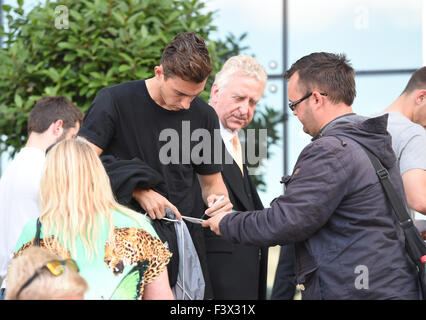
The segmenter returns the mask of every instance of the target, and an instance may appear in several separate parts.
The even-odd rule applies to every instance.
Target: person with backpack
[[[259,211],[225,213],[216,214],[202,224],[229,241],[251,245],[269,246],[295,243],[295,270],[297,283],[301,289],[303,299],[417,299],[421,297],[416,268],[407,251],[403,228],[400,224],[383,189],[378,176],[364,148],[374,154],[388,171],[399,198],[405,199],[403,185],[387,126],[387,115],[374,118],[363,117],[353,113],[352,104],[356,94],[354,71],[344,55],[318,52],[303,57],[294,63],[285,75],[288,82],[289,107],[302,124],[304,131],[314,138],[301,152],[291,175],[283,177],[282,181],[286,186],[285,193],[277,198],[270,207]]]

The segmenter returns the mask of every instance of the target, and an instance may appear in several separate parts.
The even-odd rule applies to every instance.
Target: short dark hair
[[[403,92],[403,94],[409,94],[415,90],[418,89],[426,89],[426,67],[423,67],[414,72],[407,84]]]
[[[167,46],[164,50],[162,56],[160,63],[163,68],[164,76],[167,78],[176,76],[186,81],[200,83],[206,79],[212,70],[211,61],[204,40],[193,32],[185,32],[177,35]]]
[[[28,120],[28,135],[32,132],[43,133],[48,129],[50,125],[58,120],[62,120],[64,131],[75,126],[77,122],[81,125],[84,116],[83,112],[68,99],[62,96],[52,96],[50,97],[44,97],[38,100],[31,111]]]
[[[326,92],[331,102],[336,103],[343,102],[350,106],[353,102],[356,95],[355,80],[355,72],[346,58],[345,54],[335,54],[323,52],[318,52],[307,55],[301,58],[293,64],[289,70],[288,69],[284,76],[287,81],[294,73],[298,72],[299,78],[299,84],[307,90],[307,93],[317,87]]]

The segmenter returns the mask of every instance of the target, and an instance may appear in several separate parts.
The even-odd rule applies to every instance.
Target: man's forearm
[[[229,198],[227,189],[224,183],[220,184],[221,183],[215,183],[217,184],[205,186],[205,188],[202,188],[202,196],[204,201],[208,206],[208,199],[209,195],[215,194],[216,195],[224,195],[228,198]]]
[[[229,198],[228,192],[223,180],[221,173],[219,173],[208,175],[200,175],[198,176],[202,192],[203,201],[204,201],[208,208],[204,213],[205,214],[211,216],[220,212],[231,212],[233,206]],[[222,200],[220,196],[224,196]],[[219,203],[216,202],[219,201]]]
[[[407,201],[408,206],[414,210],[425,215],[426,215],[426,171],[421,169],[412,169],[407,171],[402,174],[402,178],[406,195]]]
[[[228,192],[222,178],[221,173],[216,174],[204,176],[199,175],[199,180],[202,192],[202,197],[204,202],[208,205],[208,197],[213,194],[218,195],[225,195],[228,199]]]

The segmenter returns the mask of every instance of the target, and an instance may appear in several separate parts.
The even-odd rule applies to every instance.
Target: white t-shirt
[[[40,213],[38,198],[39,187],[45,159],[45,154],[41,149],[30,147],[24,147],[7,167],[0,179],[0,277],[5,278],[8,265],[13,255],[16,244],[25,224],[30,220],[39,217]]]

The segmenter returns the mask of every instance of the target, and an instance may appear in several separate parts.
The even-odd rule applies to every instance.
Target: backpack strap
[[[426,245],[420,234],[407,211],[407,208],[400,197],[392,184],[388,170],[384,167],[378,158],[369,150],[354,139],[350,139],[358,143],[365,152],[373,166],[386,195],[392,207],[399,224],[404,232],[405,240],[405,247],[409,256],[415,264],[417,268],[417,274],[421,291],[422,297],[426,301]]]
[[[362,146],[362,147],[366,153],[375,169],[377,174],[386,194],[389,201],[398,219],[399,223],[404,230],[408,229],[414,225],[412,220],[408,213],[406,208],[394,188],[389,176],[389,172],[384,167],[376,156],[371,153],[368,149]]]
[[[38,217],[37,219],[37,227],[36,234],[35,236],[33,245],[36,246],[40,247],[40,239],[41,227],[41,223]]]
[[[396,191],[389,177],[388,171],[384,168],[379,159],[366,148],[361,146],[364,150],[372,163],[381,184],[397,218],[400,225],[404,232],[406,243],[406,248],[411,259],[416,263],[419,268],[423,268],[423,273],[422,285],[426,289],[426,245],[408,213],[406,208]],[[423,293],[426,300],[426,291]]]

